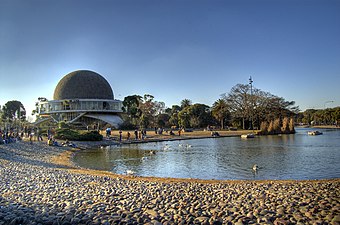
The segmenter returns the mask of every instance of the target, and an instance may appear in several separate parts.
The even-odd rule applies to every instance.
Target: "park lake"
[[[96,148],[79,151],[75,154],[73,160],[76,165],[87,168],[108,171],[119,174],[124,174],[128,171],[134,171],[136,176],[209,179],[222,180],[302,180],[340,178],[340,168],[339,164],[340,154],[340,129],[322,129],[323,135],[313,136],[308,135],[309,128],[297,128],[295,134],[281,135],[258,136],[250,139],[243,139],[239,137],[230,137],[195,139],[188,140],[153,142],[138,144],[115,145],[102,148]],[[255,173],[252,169],[254,164],[258,164],[258,169]]]

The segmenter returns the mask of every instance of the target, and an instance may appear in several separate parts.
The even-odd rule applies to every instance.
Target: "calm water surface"
[[[242,179],[248,180],[255,179],[307,179],[340,178],[340,130],[330,129],[322,129],[323,135],[315,136],[308,136],[307,132],[311,129],[297,129],[297,133],[292,135],[272,136],[263,136],[252,139],[242,139],[238,137],[214,138],[176,141],[169,141],[154,143],[135,144],[118,146],[109,146],[102,149],[90,149],[78,152],[74,158],[74,162],[80,166],[93,169],[105,170],[120,174],[126,174],[126,170],[132,170],[139,176],[150,176],[184,178],[217,179],[227,180]],[[260,168],[256,174],[252,170],[253,164],[257,164]],[[153,156],[150,151],[156,151]]]

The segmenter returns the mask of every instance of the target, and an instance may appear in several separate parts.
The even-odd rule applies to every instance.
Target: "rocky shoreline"
[[[44,143],[35,142],[31,145],[27,142],[18,142],[6,145],[0,145],[0,224],[173,224],[340,224],[340,179],[307,181],[210,181],[129,177],[116,175],[99,171],[86,170],[75,167],[68,161],[73,152],[69,148],[48,146]]]

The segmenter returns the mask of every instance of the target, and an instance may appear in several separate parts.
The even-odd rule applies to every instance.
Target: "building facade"
[[[107,123],[114,127],[118,127],[123,122],[120,116],[122,112],[122,101],[115,99],[111,87],[104,77],[92,71],[84,70],[78,70],[65,75],[59,82],[54,91],[54,99],[50,100],[43,98],[38,99],[37,107],[38,119],[35,123],[39,123],[48,120],[52,120],[55,122],[60,122],[62,121],[68,124],[72,124],[82,126],[87,126],[94,123]]]

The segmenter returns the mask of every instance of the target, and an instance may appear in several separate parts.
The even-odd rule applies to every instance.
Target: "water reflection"
[[[318,136],[307,136],[307,129],[299,129],[297,133],[293,135],[269,136],[258,137],[253,139],[242,139],[238,137],[218,138],[161,142],[132,145],[112,146],[108,148],[82,151],[75,156],[75,162],[81,166],[91,168],[112,171],[123,175],[128,170],[134,170],[138,176],[148,176],[209,179],[307,179],[340,178],[340,169],[338,163],[340,156],[340,130],[323,130],[324,135]],[[254,163],[259,166],[256,175],[252,169]],[[156,154],[149,154],[154,150]]]

